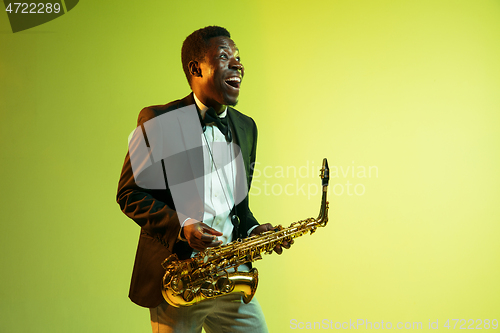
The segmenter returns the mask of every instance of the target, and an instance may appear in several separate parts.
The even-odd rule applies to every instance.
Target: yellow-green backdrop
[[[270,255],[256,265],[261,272],[257,297],[263,307],[271,333],[310,327],[334,329],[359,320],[372,323],[372,328],[422,323],[422,330],[429,330],[429,320],[443,330],[454,330],[454,319],[465,319],[455,327],[484,328],[489,319],[500,319],[500,204],[500,1],[492,0],[184,1],[110,1],[82,0],[72,11],[53,21],[13,35],[5,13],[0,13],[0,51],[1,219],[0,332],[149,332],[149,312],[131,303],[126,296],[140,228],[119,211],[115,198],[118,178],[127,148],[127,140],[142,107],[181,98],[189,92],[180,64],[181,41],[194,30],[211,24],[227,26],[240,49],[246,73],[237,109],[255,118],[259,131],[257,175],[251,195],[252,210],[260,222],[288,225],[293,221],[317,215],[320,203],[317,173],[323,157],[327,157],[332,171],[330,191],[330,221],[327,227],[297,240],[282,256]]]

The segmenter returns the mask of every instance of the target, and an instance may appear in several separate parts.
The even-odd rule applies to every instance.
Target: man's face
[[[210,40],[210,45],[204,60],[200,65],[201,73],[202,77],[197,77],[199,90],[196,92],[198,97],[205,105],[214,107],[217,110],[220,105],[237,105],[241,83],[244,73],[244,69],[240,61],[239,51],[233,41],[226,37],[215,37]]]

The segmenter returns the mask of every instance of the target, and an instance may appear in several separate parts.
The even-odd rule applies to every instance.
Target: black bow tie
[[[232,136],[228,124],[227,116],[223,118],[219,118],[215,111],[211,106],[205,113],[204,124],[215,123],[215,124],[226,138],[227,141],[230,142],[232,141]],[[203,130],[205,130],[205,126],[204,125]]]

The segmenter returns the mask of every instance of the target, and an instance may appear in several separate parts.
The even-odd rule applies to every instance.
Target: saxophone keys
[[[229,293],[233,291],[235,286],[233,281],[226,277],[222,277],[218,279],[217,284],[217,289],[222,293]]]
[[[182,280],[177,277],[175,277],[171,280],[170,285],[170,286],[174,292],[178,293],[179,292],[183,289],[183,284]]]
[[[200,290],[201,290],[201,292],[205,297],[209,298],[214,296],[215,287],[213,283],[211,281],[207,281],[203,283]]]
[[[165,269],[167,269],[170,265],[173,262],[178,260],[178,258],[177,254],[173,254],[171,255],[163,261],[162,266]]]
[[[315,227],[313,227],[310,229],[310,233],[311,235],[316,231],[317,227],[313,226]]]
[[[227,265],[228,267],[229,261],[227,259],[223,259],[218,265],[218,266],[220,269],[224,269]]]
[[[191,302],[194,298],[194,294],[190,289],[186,289],[183,294],[182,297],[186,302]]]

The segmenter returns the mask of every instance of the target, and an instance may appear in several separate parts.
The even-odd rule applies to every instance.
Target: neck
[[[218,115],[219,115],[225,111],[227,107],[226,105],[222,105],[216,102],[211,101],[203,98],[203,95],[201,96],[193,90],[195,102],[197,105],[201,116],[203,120],[205,117],[206,110],[210,107],[212,107]]]

